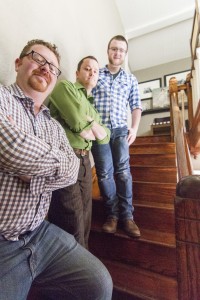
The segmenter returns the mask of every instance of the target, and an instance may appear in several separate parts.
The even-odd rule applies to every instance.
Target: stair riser
[[[164,143],[162,144],[147,144],[133,145],[130,149],[130,154],[165,154],[163,155],[171,154],[175,154],[175,144],[173,143],[166,144]]]
[[[133,166],[155,166],[159,166],[166,167],[164,166],[171,167],[175,167],[176,165],[175,157],[174,154],[165,155],[159,154],[152,154],[148,155],[144,154],[136,155],[138,154],[131,154],[130,157],[130,165]]]
[[[174,280],[163,277],[152,276],[152,274],[145,274],[144,272],[140,272],[136,270],[132,270],[121,265],[116,265],[112,263],[103,261],[106,266],[110,272],[114,282],[114,286],[118,286],[125,291],[131,291],[137,295],[141,295],[139,299],[150,300],[174,300],[178,299],[177,290],[177,284],[176,280]],[[125,298],[120,298],[116,300],[125,300]],[[142,298],[142,293],[145,296]],[[132,300],[135,300],[133,296]],[[131,298],[126,298],[130,300]]]
[[[158,143],[167,142],[171,142],[171,137],[168,135],[165,135],[161,136],[151,136],[137,137],[134,143],[134,145],[137,144],[152,143]],[[133,146],[132,144],[131,148]]]
[[[131,172],[133,177],[133,181],[155,182],[168,183],[177,183],[177,172],[176,168],[171,168],[151,167],[140,167],[134,166],[136,167],[131,167]]]
[[[137,182],[133,182],[133,199],[137,199],[138,201],[142,201],[147,203],[151,202],[164,203],[169,203],[174,204],[174,200],[176,188],[176,184],[168,184],[154,183]]]
[[[133,265],[137,267],[140,267],[146,270],[155,272],[159,274],[174,277],[176,276],[176,268],[175,261],[176,255],[175,248],[172,248],[161,245],[144,242],[140,242],[136,240],[129,238],[122,238],[118,236],[111,234],[103,234],[99,235],[98,233],[91,231],[90,236],[90,243],[89,247],[91,252],[96,256],[100,258],[127,263],[129,266]]]
[[[136,204],[134,206],[134,218],[139,227],[144,229],[153,230],[157,230],[163,232],[174,233],[175,228],[174,211],[172,210],[162,208],[138,206],[140,205]],[[93,213],[92,211],[93,218],[93,222],[102,223],[104,222],[106,218],[105,209],[102,202],[98,201],[95,201],[95,204],[93,201]]]
[[[135,204],[134,217],[134,218],[137,224],[140,228],[158,231],[164,232],[173,233],[175,232],[175,228],[174,211],[170,210],[156,208],[146,207],[139,207]]]

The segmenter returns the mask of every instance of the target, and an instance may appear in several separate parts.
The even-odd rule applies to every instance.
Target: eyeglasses
[[[61,71],[55,66],[51,63],[46,60],[43,56],[33,50],[32,51],[23,56],[24,57],[30,55],[31,55],[32,59],[40,65],[43,66],[46,64],[50,65],[49,66],[49,68],[50,72],[58,77],[61,73]]]
[[[118,52],[119,51],[121,53],[125,53],[128,51],[122,48],[112,47],[110,48],[109,49],[113,52]]]

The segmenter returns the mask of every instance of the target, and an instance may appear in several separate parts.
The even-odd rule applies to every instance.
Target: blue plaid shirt
[[[115,128],[127,126],[128,106],[130,107],[131,112],[138,108],[142,110],[141,102],[139,92],[138,84],[137,80],[133,74],[127,74],[122,68],[119,73],[114,80],[112,75],[107,67],[100,69],[99,75],[99,79],[97,85],[93,90],[92,93],[94,97],[94,104],[100,115],[104,124],[109,128]]]

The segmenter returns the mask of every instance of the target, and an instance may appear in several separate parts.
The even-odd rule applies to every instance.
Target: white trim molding
[[[126,32],[126,36],[128,39],[128,40],[139,37],[143,35],[151,33],[158,30],[161,30],[167,27],[174,25],[178,23],[183,22],[189,19],[192,19],[194,15],[194,7],[192,7],[188,9],[183,11],[179,11],[178,13],[171,15],[161,19],[158,19],[155,21],[133,29]]]

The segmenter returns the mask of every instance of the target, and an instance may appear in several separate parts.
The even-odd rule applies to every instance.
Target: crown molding
[[[148,34],[156,31],[161,30],[168,27],[176,24],[182,22],[186,21],[190,19],[193,19],[194,13],[194,8],[192,7],[184,11],[179,12],[176,14],[171,15],[161,19],[157,19],[156,21],[149,23],[148,23],[143,26],[142,26],[126,31],[126,38],[129,40]]]

